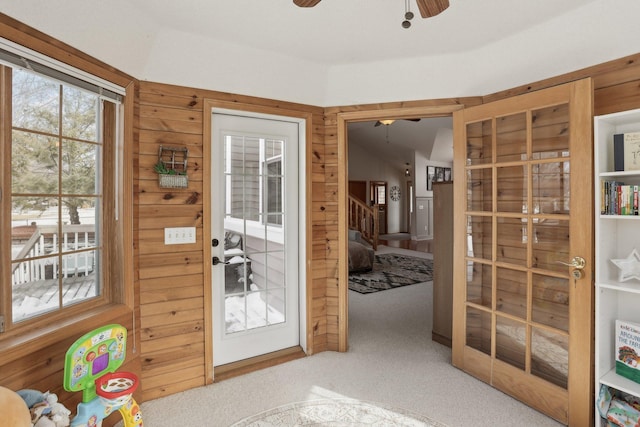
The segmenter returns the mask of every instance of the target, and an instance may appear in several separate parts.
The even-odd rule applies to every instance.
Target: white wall
[[[348,170],[348,179],[352,181],[367,181],[367,189],[369,181],[386,181],[388,192],[393,185],[399,186],[401,190],[401,197],[399,201],[388,200],[387,213],[387,233],[394,233],[406,231],[406,215],[404,210],[406,198],[406,181],[404,175],[404,170],[399,170],[386,163],[383,158],[373,155],[365,149],[355,144],[348,144],[348,157],[349,161]],[[371,201],[367,199],[367,204]],[[368,193],[366,198],[369,199]]]

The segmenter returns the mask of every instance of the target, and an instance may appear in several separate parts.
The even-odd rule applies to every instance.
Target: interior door
[[[593,354],[592,301],[593,238],[592,155],[592,87],[590,79],[572,83],[467,109],[454,113],[454,170],[455,176],[453,361],[454,365],[558,420],[569,425],[586,426],[592,423],[592,368]]]
[[[214,367],[299,345],[299,299],[298,198],[299,188],[298,163],[299,123],[282,118],[245,117],[237,115],[214,113],[212,120],[212,195],[212,261],[214,345]]]
[[[372,203],[378,205],[378,220],[379,234],[387,234],[387,183],[382,181],[372,181],[370,184],[370,199]]]

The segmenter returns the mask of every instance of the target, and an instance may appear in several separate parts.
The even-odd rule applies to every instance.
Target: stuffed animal
[[[12,427],[31,427],[31,421],[28,407],[20,396],[20,395],[7,388],[0,386],[0,412],[2,415],[3,426]]]
[[[31,422],[30,426],[37,427],[68,427],[70,424],[70,416],[71,412],[59,402],[56,394],[47,392],[43,393],[36,390],[25,389],[17,392],[28,406],[31,417]]]

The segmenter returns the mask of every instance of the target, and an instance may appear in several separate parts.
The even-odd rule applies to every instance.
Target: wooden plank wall
[[[324,182],[325,158],[322,109],[303,105],[155,83],[140,82],[139,177],[135,190],[135,203],[139,208],[138,227],[138,241],[141,319],[142,383],[144,400],[149,400],[206,384],[208,380],[205,345],[212,332],[205,329],[207,318],[205,273],[203,231],[203,210],[203,120],[210,120],[209,114],[204,112],[204,100],[235,102],[257,107],[267,107],[313,114],[313,168],[311,176],[314,190],[313,195],[313,304],[311,308],[313,320],[313,342],[309,343],[313,352],[331,349],[327,344],[325,295],[327,291],[327,273],[320,267],[324,265],[326,236]],[[185,147],[189,148],[188,167],[189,185],[187,189],[160,189],[152,166],[157,162],[159,145]],[[164,227],[195,226],[197,231],[196,243],[164,246]]]

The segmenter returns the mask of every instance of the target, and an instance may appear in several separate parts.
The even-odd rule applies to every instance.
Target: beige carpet
[[[329,351],[199,388],[142,403],[145,427],[209,426],[226,427],[252,416],[297,402],[330,399],[353,399],[363,402],[375,402],[383,408],[401,408],[453,427],[478,427],[515,426],[558,427],[558,423],[451,366],[451,349],[431,341],[432,297],[432,283],[428,282],[365,295],[349,291],[349,350],[345,354]],[[379,252],[396,253],[419,256],[420,254],[395,248],[380,247]]]
[[[236,423],[232,427],[327,426],[331,427],[354,426],[416,427],[446,427],[445,425],[422,415],[372,402],[361,401],[352,399],[323,399],[319,400],[298,402],[281,406],[247,418]]]

